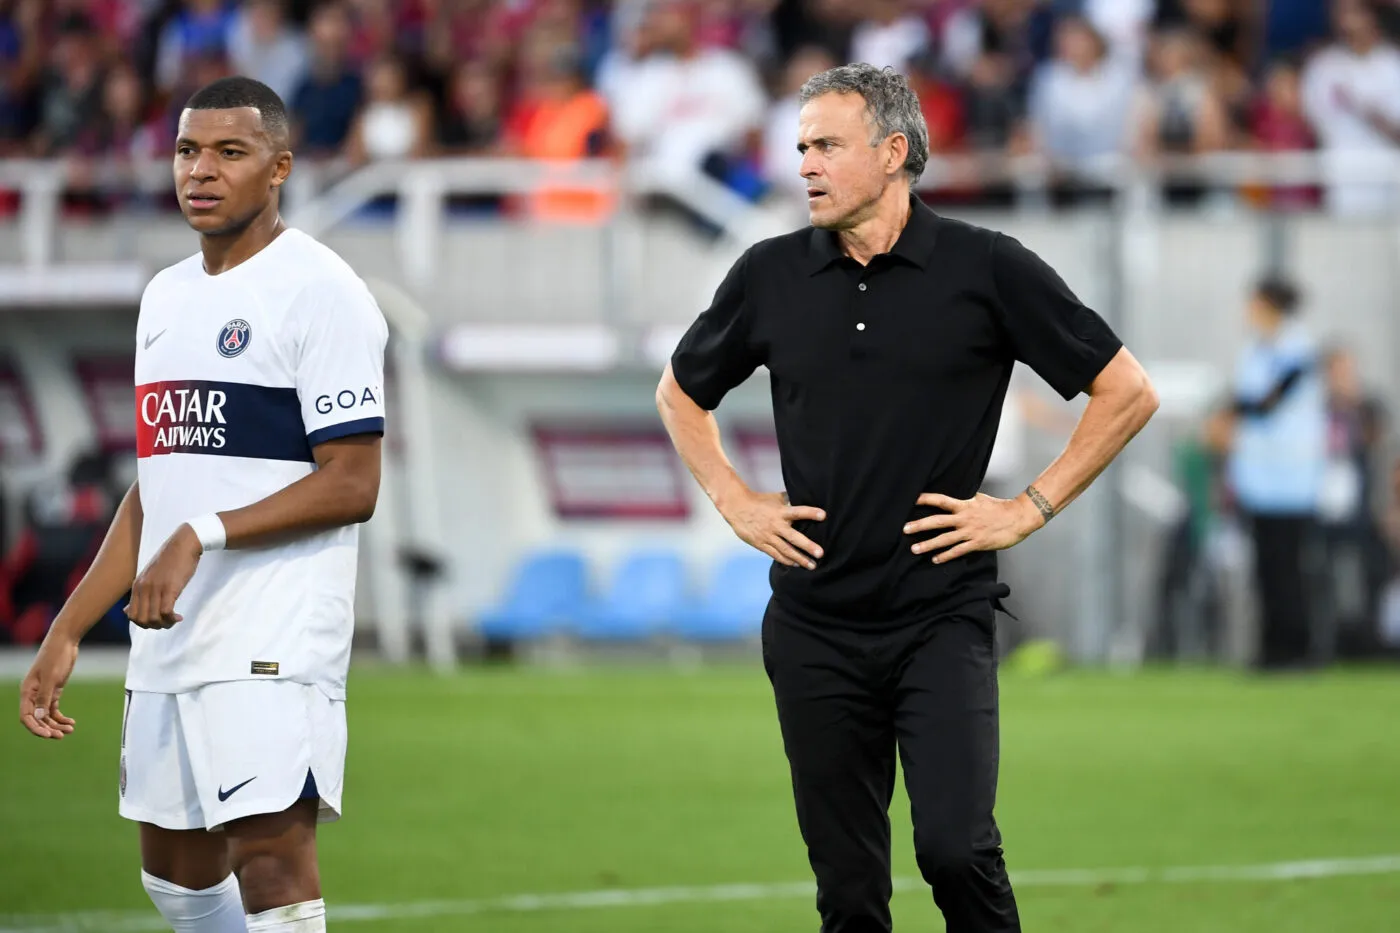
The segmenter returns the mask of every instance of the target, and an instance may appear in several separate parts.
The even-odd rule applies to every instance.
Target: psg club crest
[[[234,319],[225,324],[219,333],[217,347],[219,353],[226,358],[231,358],[240,354],[246,349],[251,338],[251,327],[247,321],[240,319]]]

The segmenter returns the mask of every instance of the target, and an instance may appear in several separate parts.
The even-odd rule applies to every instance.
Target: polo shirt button
[[[860,291],[867,291],[867,283],[859,283],[858,287]]]
[[[856,326],[857,330],[862,331],[864,330],[866,326],[863,322],[859,322]]]

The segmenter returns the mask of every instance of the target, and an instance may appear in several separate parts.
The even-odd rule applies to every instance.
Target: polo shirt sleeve
[[[681,389],[701,408],[712,411],[717,408],[726,394],[749,377],[761,362],[750,340],[750,309],[746,293],[746,283],[750,252],[745,252],[730,270],[716,291],[710,307],[699,316],[681,339],[671,359],[673,373]]]
[[[383,434],[385,412],[383,382],[385,348],[388,336],[387,325],[372,295],[363,283],[357,280],[320,282],[306,303],[295,375],[296,388],[308,444],[313,447],[323,442],[356,434]]]
[[[992,274],[997,312],[1015,358],[1027,365],[1068,401],[1085,390],[1122,347],[1121,341],[1101,316],[1083,304],[1049,265],[1015,239],[998,233],[992,243]]]

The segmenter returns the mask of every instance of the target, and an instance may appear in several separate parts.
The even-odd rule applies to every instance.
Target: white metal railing
[[[932,156],[920,182],[922,190],[955,185],[971,176],[982,183],[1011,182],[1029,190],[1045,187],[1067,171],[1110,187],[1123,187],[1170,178],[1192,178],[1217,187],[1253,185],[1280,186],[1321,185],[1338,180],[1335,162],[1339,152],[1309,150],[1286,152],[1223,151],[1193,155],[1167,155],[1146,162],[1123,154],[1111,154],[1071,163],[1055,161],[1043,155],[1004,156],[980,155]],[[1345,153],[1353,167],[1348,172],[1347,181],[1380,184],[1400,184],[1400,149]]]
[[[17,222],[21,233],[20,253],[17,264],[32,270],[48,269],[54,265],[64,193],[75,189],[136,194],[151,198],[163,198],[174,190],[170,160],[104,161],[59,158],[55,159],[0,159],[0,189],[17,191],[21,197]],[[302,202],[314,199],[327,177],[344,170],[339,163],[298,164],[294,183],[288,185],[284,198],[288,209],[296,209]]]
[[[284,192],[284,212],[293,223],[320,237],[379,198],[396,197],[399,206],[392,234],[402,283],[417,300],[425,300],[444,255],[442,245],[447,229],[446,201],[456,195],[524,195],[547,186],[618,194],[620,207],[596,229],[605,326],[617,329],[630,357],[638,357],[645,335],[630,334],[619,323],[630,319],[631,283],[639,281],[644,249],[632,204],[638,196],[664,193],[722,232],[721,248],[711,253],[717,263],[758,239],[788,230],[802,209],[801,198],[778,196],[762,206],[754,205],[700,171],[657,173],[600,159],[558,163],[499,158],[450,158],[372,164],[353,170],[341,162],[299,162]],[[1189,177],[1220,193],[1251,187],[1325,186],[1331,182],[1376,184],[1400,191],[1400,152],[1386,151],[1338,161],[1334,154],[1225,152],[1191,157],[1169,157],[1147,164],[1117,154],[1066,167],[1039,155],[1017,157],[946,155],[931,158],[920,184],[922,190],[1011,184],[1024,208],[1046,204],[1049,188],[1071,173],[1079,182],[1118,191],[1119,241],[1115,247],[1123,274],[1131,280],[1149,250],[1162,180]],[[0,299],[19,303],[135,300],[142,271],[138,263],[58,261],[63,193],[76,185],[103,190],[135,192],[152,199],[167,197],[171,184],[170,162],[161,159],[128,163],[60,160],[0,160],[0,187],[20,191],[21,207],[13,229],[19,255],[0,263]],[[125,214],[124,224],[140,224],[141,213]]]
[[[370,164],[350,172],[342,162],[298,162],[286,190],[284,209],[301,227],[322,234],[377,198],[397,195],[404,213],[399,223],[408,242],[431,236],[444,199],[454,195],[527,194],[545,184],[629,195],[666,194],[738,241],[751,243],[755,232],[770,229],[772,218],[722,184],[697,170],[678,180],[668,171],[665,178],[641,168],[627,169],[607,159],[557,163],[501,158],[452,158]],[[1126,192],[1151,190],[1168,178],[1196,179],[1212,188],[1322,186],[1342,180],[1400,187],[1400,150],[1352,155],[1343,168],[1333,154],[1320,152],[1268,153],[1224,152],[1193,156],[1172,156],[1146,164],[1117,154],[1070,165],[1056,163],[1043,156],[947,155],[931,157],[919,187],[924,190],[1010,183],[1032,203],[1069,169],[1078,179]],[[20,191],[21,264],[40,268],[53,263],[63,193],[77,185],[163,196],[171,188],[170,163],[164,160],[123,163],[57,160],[0,159],[0,188]],[[427,273],[415,267],[432,252],[401,246],[409,281]]]

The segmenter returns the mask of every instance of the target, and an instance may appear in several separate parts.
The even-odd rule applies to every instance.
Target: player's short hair
[[[195,92],[186,102],[185,109],[196,110],[207,110],[253,108],[259,112],[264,129],[275,145],[285,146],[289,137],[289,122],[286,107],[279,95],[264,83],[244,76],[233,76],[216,80]]]
[[[1255,294],[1282,315],[1290,315],[1296,311],[1301,298],[1299,290],[1295,284],[1281,275],[1273,274],[1261,278],[1255,287]]]
[[[865,102],[868,116],[875,129],[871,143],[872,147],[893,133],[901,133],[907,138],[909,148],[904,167],[911,183],[919,179],[927,163],[929,155],[929,134],[918,98],[903,75],[888,67],[881,69],[869,64],[857,63],[836,67],[812,76],[799,91],[799,103],[805,104],[816,97],[831,93],[852,93],[860,95]]]

